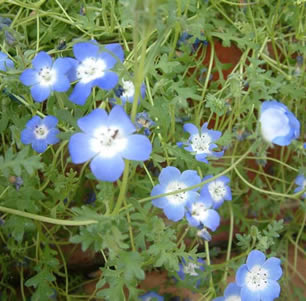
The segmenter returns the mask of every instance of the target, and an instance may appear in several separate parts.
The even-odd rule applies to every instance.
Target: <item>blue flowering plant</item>
[[[302,265],[305,255],[305,100],[306,90],[304,33],[305,13],[303,1],[238,1],[160,0],[22,1],[1,1],[0,11],[0,300],[103,300],[108,301],[163,300],[256,301],[289,300],[304,301],[305,272]]]

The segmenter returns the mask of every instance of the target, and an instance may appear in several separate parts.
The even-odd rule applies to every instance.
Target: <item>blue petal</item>
[[[172,181],[178,180],[181,174],[179,170],[175,167],[169,166],[167,167],[162,169],[160,174],[159,177],[159,182],[164,185]]]
[[[278,280],[281,278],[282,274],[282,269],[280,265],[281,264],[281,260],[275,257],[272,257],[268,259],[267,260],[263,265],[263,269],[264,267],[267,271],[268,269],[268,278],[274,280]]]
[[[184,206],[174,206],[168,203],[166,206],[164,206],[163,210],[168,219],[173,221],[176,222],[182,219],[184,219],[183,218],[185,214],[185,210]]]
[[[220,223],[220,217],[216,210],[209,209],[207,213],[208,213],[206,218],[202,220],[201,221],[203,225],[213,231],[215,231],[218,227]]]
[[[165,193],[165,187],[163,185],[157,184],[158,185],[154,186],[151,192],[151,196],[154,196],[159,195]],[[167,202],[166,196],[161,198],[157,198],[152,200],[152,204],[157,207],[162,209]]]
[[[54,82],[53,88],[55,91],[62,92],[66,92],[70,87],[70,81],[69,81],[67,76],[63,74],[57,74],[57,78],[55,84]]]
[[[82,61],[88,57],[97,57],[99,51],[99,47],[95,41],[90,41],[92,42],[84,42],[76,43],[73,47],[73,52],[75,57],[80,61]]]
[[[40,153],[44,152],[47,149],[48,145],[45,139],[34,139],[36,140],[32,141],[32,147],[36,152]]]
[[[67,58],[59,58],[57,59],[56,59],[53,65],[53,67],[57,72],[59,74],[65,74],[70,70],[72,66],[71,59]]]
[[[220,131],[212,130],[208,130],[208,134],[212,140],[212,141],[216,141],[217,140],[221,137],[222,133]]]
[[[125,159],[143,161],[148,160],[152,151],[152,146],[150,141],[146,136],[142,135],[132,135],[128,136],[128,144],[126,148],[122,151],[122,155]]]
[[[224,296],[227,297],[232,296],[230,295],[235,295],[240,296],[241,287],[239,287],[236,283],[232,282],[233,283],[229,283],[224,292]]]
[[[226,184],[230,182],[230,179],[226,176],[221,176],[217,178],[218,180],[224,182],[222,183]]]
[[[100,156],[97,156],[91,161],[90,166],[91,170],[97,179],[103,181],[113,182],[119,179],[119,178],[122,174],[125,166],[124,161],[120,156],[108,157],[103,157],[99,155]]]
[[[223,297],[218,297],[216,298],[215,298],[211,301],[225,301],[227,300]]]
[[[180,181],[184,183],[185,185],[190,186],[196,185],[200,183],[201,181],[201,179],[197,172],[192,170],[187,170],[183,172],[180,177]],[[200,188],[196,188],[193,190],[197,190]]]
[[[199,134],[199,130],[198,129],[194,124],[190,123],[186,123],[185,125],[184,123],[183,129],[191,135]]]
[[[273,280],[268,279],[267,281],[267,285],[265,289],[260,291],[261,300],[274,300],[274,299],[279,297],[280,292],[280,288],[279,283]]]
[[[89,114],[81,118],[77,121],[78,125],[82,131],[83,130],[86,133],[90,135],[94,133],[96,129],[102,126],[106,126],[107,124],[108,116],[105,110],[103,109],[95,109]]]
[[[197,154],[195,157],[197,161],[203,162],[207,164],[209,163],[207,159],[205,158],[207,158],[207,154],[203,153],[201,154]]]
[[[70,62],[70,66],[71,66],[67,73],[66,74],[70,82],[76,81],[77,79],[77,75],[76,71],[77,67],[79,64],[77,60],[69,57],[65,58],[67,60]]]
[[[83,133],[76,133],[70,137],[69,143],[68,147],[72,162],[76,164],[83,163],[89,160],[97,154],[97,152],[93,151],[90,147],[90,141],[91,137]]]
[[[206,122],[202,125],[201,129],[201,133],[204,133],[209,131],[208,128],[208,123]]]
[[[32,141],[36,139],[35,135],[33,131],[34,130],[28,129],[24,129],[21,133],[21,142],[24,144],[28,144],[32,143]]]
[[[32,129],[33,131],[35,127],[39,125],[41,125],[42,121],[40,117],[39,116],[35,116],[27,122],[26,127]]]
[[[238,286],[242,287],[246,285],[245,281],[246,279],[247,274],[249,273],[248,268],[246,264],[242,264],[244,265],[241,265],[238,269],[236,273],[236,282]]]
[[[27,69],[21,74],[20,79],[20,80],[24,85],[28,86],[32,86],[39,83],[38,78],[37,71],[36,71],[32,69]]]
[[[224,199],[228,201],[232,200],[232,196],[231,189],[229,186],[226,186],[225,189],[226,189],[226,193],[224,197]]]
[[[114,88],[118,82],[118,78],[119,79],[117,74],[111,71],[105,71],[103,77],[95,79],[93,82],[93,85],[98,87],[104,90],[110,90]]]
[[[128,116],[124,110],[120,105],[115,105],[109,113],[108,126],[111,126],[119,128],[125,134],[123,135],[128,135],[136,131],[136,127],[134,125],[131,121],[129,116]]]
[[[254,250],[250,252],[247,259],[246,264],[249,270],[250,270],[256,265],[260,265],[260,266],[264,264],[266,257],[264,253],[260,251],[256,250]]]
[[[33,68],[39,71],[40,69],[44,67],[48,67],[51,68],[52,66],[52,60],[51,56],[46,53],[47,52],[41,51],[35,57],[32,62]]]
[[[37,84],[31,87],[31,94],[33,98],[36,102],[41,102],[47,99],[49,96],[51,92],[51,91],[50,87],[46,86],[42,86]]]
[[[90,82],[86,84],[84,84],[80,82],[78,82],[75,86],[70,96],[69,95],[69,100],[76,104],[80,105],[84,105],[87,99],[91,92],[92,86],[92,82]]]
[[[50,129],[46,138],[46,143],[49,144],[55,144],[59,142],[60,141],[58,137],[57,139],[57,135],[61,132],[56,128],[52,128],[51,131]]]
[[[43,119],[42,123],[49,129],[56,127],[58,121],[56,117],[52,116],[47,116]]]
[[[300,175],[299,174],[295,180],[295,184],[300,185],[298,186],[302,186],[304,182],[304,176],[305,175],[301,174]]]
[[[112,43],[114,44],[109,44],[104,46],[105,48],[106,49],[114,54],[114,56],[116,59],[117,62],[118,60],[119,59],[122,63],[124,59],[124,53],[122,48],[121,45],[117,43]]]
[[[248,287],[243,287],[241,290],[241,301],[260,301],[260,295],[258,291],[252,291],[247,288]]]

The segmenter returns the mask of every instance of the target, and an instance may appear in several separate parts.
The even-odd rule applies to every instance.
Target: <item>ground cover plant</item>
[[[0,300],[212,300],[238,301],[305,300],[305,224],[306,218],[305,163],[305,1],[235,0],[155,0],[82,1],[66,0],[5,0],[0,2],[0,134]]]

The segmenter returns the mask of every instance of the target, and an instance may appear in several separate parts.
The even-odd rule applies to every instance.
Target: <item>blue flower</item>
[[[106,90],[110,90],[114,88],[118,82],[118,75],[109,69],[113,68],[118,61],[123,61],[124,55],[122,47],[118,44],[113,44],[105,45],[104,50],[100,51],[100,47],[96,41],[92,40],[93,41],[76,43],[73,47],[74,56],[78,59],[74,61],[73,76],[70,76],[70,80],[73,81],[78,80],[78,82],[75,86],[69,99],[76,104],[83,105],[90,94],[93,87],[97,86],[102,89]]]
[[[218,297],[212,300],[215,301],[241,301],[240,293],[241,291],[241,287],[240,287],[235,283],[229,283],[224,292],[224,296],[222,297]]]
[[[205,227],[213,231],[215,231],[219,225],[220,223],[220,217],[216,210],[210,208],[213,206],[213,202],[208,198],[204,198],[200,197],[194,199],[189,202],[188,201],[187,207],[186,218],[190,226],[195,227]]]
[[[299,186],[295,188],[294,192],[297,192],[305,190],[306,186],[306,180],[303,174],[299,174],[295,180],[295,184]],[[305,191],[302,195],[302,198],[306,199],[306,193]]]
[[[180,279],[183,280],[184,280],[186,276],[189,277],[195,277],[199,276],[197,270],[204,271],[204,267],[205,263],[204,259],[198,258],[196,264],[192,258],[189,258],[190,261],[187,264],[183,257],[182,261],[183,262],[179,264],[179,270],[177,273]],[[200,280],[197,281],[197,287],[200,283]]]
[[[55,144],[59,142],[59,140],[56,135],[59,134],[59,130],[56,127],[58,121],[56,117],[52,116],[46,116],[43,120],[39,116],[35,116],[27,122],[26,127],[21,133],[21,142],[24,144],[31,144],[33,149],[39,153],[43,152],[47,149],[48,145]]]
[[[132,81],[126,80],[128,81],[122,80],[122,84],[118,86],[115,90],[115,93],[117,97],[121,99],[122,103],[123,106],[126,102],[133,103],[135,91],[135,87]],[[144,99],[146,92],[146,88],[144,83],[143,83],[140,88],[140,96],[138,100],[138,104],[142,98],[143,99]]]
[[[228,200],[228,201],[232,200],[232,196],[230,187],[226,185],[230,180],[227,176],[221,176],[216,179],[204,185],[201,190],[200,195],[202,199],[209,200],[212,202],[212,208],[216,209],[218,208],[223,204],[224,200]],[[213,177],[212,175],[208,175],[202,179],[205,181]]]
[[[20,79],[23,84],[27,86],[31,86],[31,94],[34,100],[38,102],[41,102],[47,99],[50,95],[52,91],[64,92],[68,90],[70,86],[70,83],[68,79],[67,74],[71,67],[70,61],[64,58],[58,58],[53,63],[51,56],[45,52],[41,50],[35,57],[32,62],[34,69],[27,69],[21,74]]]
[[[195,125],[191,123],[184,124],[184,130],[190,134],[188,142],[182,144],[188,145],[184,149],[195,154],[196,160],[206,163],[208,163],[207,157],[209,156],[222,157],[225,151],[217,152],[212,151],[213,147],[214,148],[218,146],[212,142],[219,140],[222,134],[220,131],[210,130],[207,129],[207,123],[204,123],[201,129],[201,133]]]
[[[8,55],[0,51],[0,70],[3,71],[7,71],[7,69],[12,68],[10,69],[14,68],[14,64],[12,60],[8,58]]]
[[[148,136],[151,134],[150,128],[155,125],[155,122],[151,119],[150,118],[147,112],[143,111],[136,114],[135,123],[137,130],[144,128],[144,133],[147,137]]]
[[[277,281],[281,278],[282,274],[282,269],[280,265],[281,262],[279,258],[272,257],[266,260],[266,256],[262,252],[257,250],[254,250],[249,253],[246,263],[239,267],[236,274],[236,282],[239,287],[241,287],[241,301],[271,301],[279,297],[280,291],[280,287]]]
[[[132,134],[137,130],[121,106],[118,105],[113,107],[108,115],[104,109],[96,109],[86,116],[78,119],[78,125],[84,133],[77,133],[71,136],[69,143],[69,151],[71,156],[72,162],[77,164],[85,162],[92,159],[90,166],[91,170],[97,179],[111,182],[116,181],[121,175],[124,169],[125,164],[123,159],[143,161],[149,159],[152,149],[151,141],[145,135]]]
[[[300,123],[292,112],[291,113],[284,104],[280,103],[275,100],[267,101],[262,103],[260,112],[260,116],[259,120],[261,124],[261,132],[263,137],[267,142],[276,144],[282,146],[286,146],[290,144],[293,140],[299,137],[300,133]]]
[[[139,297],[142,301],[163,301],[165,297],[161,296],[155,292],[151,291],[152,292],[149,292]]]
[[[153,187],[151,194],[153,196],[178,190],[186,188],[200,183],[201,180],[196,171],[187,170],[182,173],[176,168],[168,166],[162,170],[159,176],[159,182],[161,183]],[[163,210],[168,219],[176,222],[180,220],[184,217],[185,213],[185,207],[188,201],[192,200],[198,196],[197,189],[191,190],[162,197],[158,198],[152,200],[153,205]]]

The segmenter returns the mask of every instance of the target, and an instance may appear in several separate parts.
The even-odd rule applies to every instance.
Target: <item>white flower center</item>
[[[264,139],[270,142],[277,137],[282,137],[287,135],[290,131],[289,119],[288,118],[285,113],[286,112],[285,110],[281,108],[278,109],[272,108],[266,110],[262,113],[260,117],[261,127],[261,131]]]
[[[135,89],[134,85],[132,81],[126,81],[122,80],[123,90],[123,94],[122,92],[121,98],[128,98],[133,97],[135,93]]]
[[[241,297],[236,295],[233,295],[228,297],[224,300],[227,301],[241,301]]]
[[[183,268],[184,274],[187,274],[193,276],[198,276],[198,273],[194,270],[199,269],[199,265],[198,265],[194,263],[188,263],[186,266],[185,264]]]
[[[211,138],[207,133],[202,133],[201,135],[197,134],[193,135],[191,138],[191,146],[194,152],[195,150],[196,154],[199,154],[205,153],[209,154],[210,153],[209,146],[211,142],[212,139]]]
[[[261,290],[265,289],[268,284],[267,281],[268,275],[268,271],[262,267],[258,265],[255,265],[247,274],[245,280],[247,286],[251,291]]]
[[[56,71],[53,69],[49,67],[42,67],[38,73],[38,80],[40,85],[43,86],[50,86],[54,84],[56,80]]]
[[[179,193],[167,196],[168,199],[171,204],[176,205],[180,205],[184,204],[187,198],[187,192],[183,192]],[[165,193],[169,193],[169,192],[178,190],[183,189],[187,187],[184,183],[175,181],[171,182],[170,182],[167,187]]]
[[[45,139],[47,137],[48,133],[49,132],[47,127],[46,126],[42,124],[43,125],[39,125],[35,126],[34,132],[36,139]]]
[[[100,127],[94,132],[93,137],[90,142],[90,146],[93,151],[97,153],[102,157],[110,158],[114,156],[118,153],[125,149],[127,145],[127,140],[122,134],[121,130],[118,128]]]
[[[94,80],[103,76],[106,68],[106,66],[105,62],[101,59],[92,57],[89,57],[85,59],[78,65],[77,70],[77,77],[80,81],[81,83],[86,84]]]
[[[218,202],[223,200],[226,194],[226,188],[223,182],[221,181],[214,181],[208,184],[208,189],[210,194],[214,201]]]
[[[208,209],[203,203],[199,202],[196,202],[191,205],[191,213],[192,217],[198,221],[201,221],[206,218],[208,213]]]

